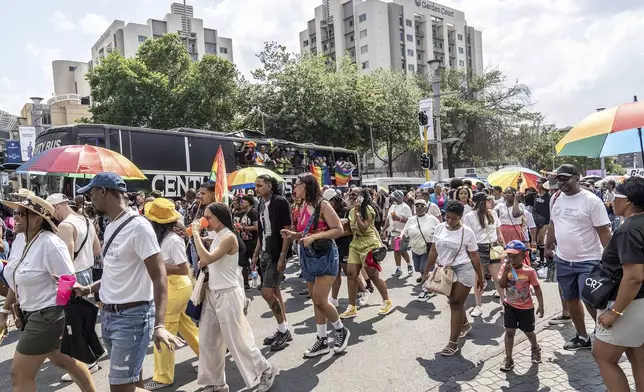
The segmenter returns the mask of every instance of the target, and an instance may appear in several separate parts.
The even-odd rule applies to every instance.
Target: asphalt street
[[[311,301],[298,293],[306,286],[298,276],[298,265],[291,265],[283,287],[288,321],[294,334],[294,341],[284,351],[272,352],[260,345],[264,337],[272,334],[277,327],[268,307],[256,289],[246,294],[253,300],[248,317],[257,343],[267,358],[281,370],[273,391],[405,391],[410,392],[430,390],[465,372],[474,373],[482,369],[484,361],[503,352],[503,321],[498,304],[492,297],[493,286],[490,281],[484,297],[483,316],[475,319],[472,330],[466,339],[461,339],[461,351],[452,358],[441,357],[439,353],[448,341],[449,320],[450,314],[446,298],[437,296],[421,302],[416,298],[420,288],[416,281],[418,274],[396,278],[390,276],[395,269],[391,252],[383,263],[383,272],[396,310],[386,316],[377,316],[381,300],[377,292],[372,295],[369,306],[360,309],[358,317],[344,323],[351,331],[349,345],[343,354],[304,359],[302,353],[314,342],[316,330]],[[198,361],[189,347],[177,350],[175,384],[163,391],[197,391],[201,388],[196,383],[196,374],[193,367]],[[78,391],[74,384],[59,382],[63,371],[46,362],[37,377],[38,391]],[[12,331],[0,349],[0,373],[4,382],[0,384],[0,392],[11,391],[9,372],[19,332]],[[537,320],[537,331],[542,330],[550,317],[561,311],[556,283],[542,283],[545,299],[545,318]],[[226,367],[227,380],[231,391],[244,390],[244,384],[232,358],[228,356]],[[93,376],[99,391],[109,391],[107,378],[109,362],[104,356],[99,363],[102,369]],[[153,367],[152,347],[145,360],[144,375],[147,381],[152,375]],[[345,281],[340,292],[340,310],[344,311],[348,302]],[[467,304],[468,311],[475,305],[472,293]],[[517,345],[524,337],[519,332]]]

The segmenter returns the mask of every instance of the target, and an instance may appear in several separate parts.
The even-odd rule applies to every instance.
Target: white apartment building
[[[90,87],[86,77],[86,75],[89,69],[89,64],[86,62],[71,61],[63,60],[56,60],[52,62],[52,66],[54,86],[54,96],[59,96],[69,94],[77,94],[82,97],[90,97]]]
[[[119,20],[114,20],[107,30],[103,33],[91,49],[93,66],[99,65],[102,59],[115,51],[126,57],[134,57],[138,51],[139,45],[149,38],[156,38],[172,32],[178,33],[182,38],[187,40],[188,51],[194,62],[199,60],[206,54],[214,54],[233,62],[233,48],[232,39],[219,36],[217,29],[205,28],[202,19],[194,18],[192,6],[186,6],[184,11],[184,5],[179,3],[172,3],[170,12],[162,20],[154,19],[148,19],[146,24],[129,23]]]
[[[309,21],[307,29],[300,33],[300,48],[302,54],[325,54],[334,60],[342,58],[347,51],[351,59],[361,65],[363,69],[368,70],[384,67],[426,74],[428,70],[427,61],[435,59],[441,60],[446,68],[471,70],[474,74],[483,70],[482,39],[481,32],[468,25],[463,12],[425,0],[323,0],[323,4],[315,8],[315,17]]]

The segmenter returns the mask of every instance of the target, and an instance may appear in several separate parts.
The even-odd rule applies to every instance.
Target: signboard
[[[6,143],[5,159],[5,163],[22,163],[22,157],[20,145],[20,142],[7,140]]]
[[[644,169],[642,168],[637,168],[633,169],[629,169],[627,174],[631,177],[636,176],[644,177]]]
[[[598,176],[602,178],[606,177],[605,176],[605,170],[597,169],[599,170],[587,170],[586,172],[586,176]]]
[[[427,116],[429,120],[428,123],[427,129],[428,140],[434,140],[435,138],[434,134],[433,107],[433,98],[426,98],[419,101],[419,111],[423,111]],[[420,137],[423,142],[424,140],[424,126],[419,126]]]
[[[36,131],[35,127],[20,126],[19,129],[19,135],[21,150],[21,159],[23,162],[28,160],[33,157],[35,148],[36,140]]]

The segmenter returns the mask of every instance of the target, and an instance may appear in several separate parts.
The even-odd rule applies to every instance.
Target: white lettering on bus
[[[152,191],[162,191],[164,197],[173,198],[180,197],[186,194],[188,189],[193,188],[198,189],[203,182],[207,181],[207,177],[203,176],[173,175],[157,175],[152,178],[151,185]]]

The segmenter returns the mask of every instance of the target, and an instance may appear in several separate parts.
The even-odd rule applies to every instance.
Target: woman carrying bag
[[[60,352],[61,339],[65,326],[64,308],[56,304],[57,288],[56,277],[74,274],[73,264],[66,244],[55,234],[58,230],[52,219],[54,208],[44,200],[35,196],[30,196],[19,203],[3,201],[4,205],[15,210],[15,232],[19,234],[14,242],[9,262],[3,272],[10,289],[0,313],[0,333],[6,330],[8,314],[13,312],[17,326],[23,331],[18,342],[11,367],[11,375],[13,390],[19,392],[36,392],[36,377],[45,359],[49,359],[52,364],[67,371],[82,392],[92,392],[96,390],[86,365]]]
[[[437,292],[436,286],[441,287],[440,293],[448,295],[451,315],[450,328],[450,339],[448,344],[440,353],[444,356],[452,356],[459,351],[458,338],[464,338],[471,329],[465,310],[464,305],[472,287],[478,290],[482,291],[484,287],[484,278],[478,252],[478,246],[474,232],[468,227],[464,226],[461,220],[464,208],[462,202],[451,200],[447,202],[445,221],[436,228],[434,235],[434,243],[431,249],[424,274],[425,287],[431,292]],[[429,275],[435,263],[437,267]]]
[[[499,285],[499,272],[503,256],[503,250],[505,242],[500,227],[500,221],[496,211],[490,209],[488,200],[492,197],[483,192],[479,192],[474,196],[475,210],[470,212],[463,217],[463,223],[474,232],[478,246],[478,251],[481,265],[487,267],[500,298],[500,303],[503,304],[504,296],[504,291]],[[470,314],[472,317],[479,317],[482,313],[482,291],[474,290],[476,305]]]
[[[199,349],[198,328],[190,317],[185,314],[186,305],[192,293],[192,282],[189,275],[190,271],[186,250],[183,225],[179,221],[182,216],[176,209],[173,202],[164,198],[158,198],[151,202],[146,204],[144,208],[145,216],[151,223],[157,237],[165,264],[168,281],[168,300],[166,311],[165,325],[167,330],[174,335],[179,333],[198,357]],[[145,384],[146,389],[152,391],[171,386],[174,381],[175,359],[175,352],[163,347],[161,352],[154,346],[154,375],[151,381]]]

